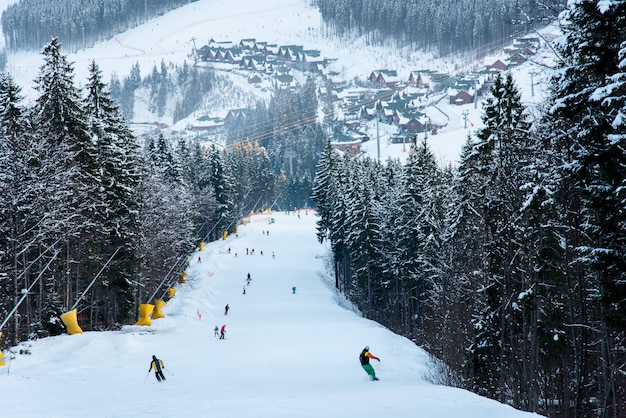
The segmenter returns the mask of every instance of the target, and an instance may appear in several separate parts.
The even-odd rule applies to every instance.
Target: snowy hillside
[[[462,390],[432,384],[424,379],[429,375],[428,356],[408,340],[351,311],[335,291],[326,269],[326,248],[316,242],[314,213],[301,210],[300,215],[276,213],[251,217],[247,226],[239,226],[239,236],[208,244],[203,251],[192,255],[186,283],[176,285],[177,293],[164,309],[166,318],[153,320],[152,326],[127,326],[117,332],[91,332],[43,339],[14,348],[15,358],[5,367],[0,367],[0,391],[3,395],[2,416],[13,417],[205,417],[376,417],[505,418],[534,416]],[[366,344],[380,360],[373,365],[381,381],[371,382],[358,363],[358,354]],[[152,354],[164,360],[166,382],[158,383],[148,369]],[[216,339],[213,330],[215,325],[227,325],[225,340]],[[246,286],[246,273],[251,273],[251,286]],[[231,307],[228,316],[223,315],[226,303]],[[271,216],[277,222],[268,224]]]
[[[86,82],[88,63],[95,59],[108,82],[113,71],[121,77],[128,75],[132,66],[138,62],[144,76],[163,60],[181,65],[183,61],[192,62],[190,56],[194,46],[200,47],[210,40],[238,42],[243,39],[252,38],[282,45],[295,44],[320,50],[322,56],[337,59],[332,65],[340,80],[349,81],[355,78],[365,80],[373,70],[381,68],[395,69],[404,81],[412,70],[421,69],[453,73],[458,68],[482,67],[482,62],[470,63],[455,62],[452,58],[435,61],[431,56],[405,48],[395,48],[367,45],[365,38],[331,39],[325,37],[319,12],[308,0],[285,1],[269,0],[260,3],[248,0],[217,1],[201,0],[168,13],[94,47],[74,53],[66,52],[70,61],[74,62],[77,83],[81,85]],[[468,134],[481,126],[481,104],[451,105],[444,100],[439,104],[446,127],[428,140],[434,153],[442,163],[455,163],[460,149]],[[30,99],[36,96],[31,87],[42,61],[39,53],[9,54],[9,70],[18,84],[24,87],[23,93]],[[531,103],[540,99],[540,94],[531,97],[531,90],[542,91],[541,84],[547,69],[529,62],[513,70],[526,102]],[[375,139],[376,128],[369,127],[368,131],[374,140],[364,143],[364,151],[373,156],[391,157],[404,159],[406,146],[388,143],[392,132],[381,131],[379,144]],[[235,86],[248,94],[251,102],[255,98],[268,99],[268,92],[250,86],[243,77],[224,70],[220,74],[228,75]],[[148,112],[146,106],[136,105],[135,117],[136,121],[151,121],[159,119]],[[210,116],[223,115],[229,109],[207,109],[215,113]],[[12,0],[0,1],[0,10],[4,9]],[[184,120],[177,124],[176,129],[183,127],[189,122]],[[243,107],[250,102],[244,100],[238,105]]]

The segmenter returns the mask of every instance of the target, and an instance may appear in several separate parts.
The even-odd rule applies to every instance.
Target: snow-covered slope
[[[180,64],[188,60],[194,44],[199,48],[210,40],[238,42],[250,38],[280,45],[294,44],[321,51],[322,56],[336,59],[334,66],[340,80],[366,79],[373,70],[385,68],[396,70],[402,79],[408,79],[409,72],[419,68],[453,73],[455,68],[468,68],[467,63],[456,62],[451,58],[436,60],[423,52],[410,49],[368,45],[364,38],[330,38],[325,36],[320,15],[316,7],[312,6],[310,0],[267,0],[260,2],[249,0],[199,0],[150,21],[91,48],[74,53],[66,52],[76,71],[76,83],[85,84],[89,62],[95,59],[103,72],[106,81],[114,71],[122,78],[126,77],[135,63],[139,63],[143,76],[147,75],[155,65],[160,66],[161,60]],[[446,104],[444,99],[440,106],[447,116],[447,126],[427,141],[439,160],[444,164],[456,162],[462,145],[470,133],[481,127],[481,106],[472,104],[459,106]],[[27,98],[33,99],[37,95],[31,87],[42,62],[39,52],[9,54],[9,70]],[[525,102],[536,103],[541,100],[541,84],[550,68],[528,62],[513,71]],[[404,159],[406,154],[404,145],[387,143],[390,135],[380,132],[380,147],[375,140],[364,144],[363,150],[376,158],[379,148],[382,159],[389,157]],[[146,109],[136,109],[137,121],[150,121],[158,119],[149,113]],[[245,78],[232,77],[238,88],[246,89]],[[268,95],[248,86],[251,97],[264,97]],[[0,11],[4,9],[15,0],[0,0]],[[188,122],[184,120],[177,124],[183,128]],[[224,113],[225,109],[219,109],[214,116]],[[544,61],[543,57],[534,61]]]
[[[335,291],[326,271],[327,249],[316,241],[315,214],[303,210],[298,214],[256,215],[239,228],[239,236],[212,243],[191,257],[187,282],[177,285],[177,293],[164,309],[167,318],[154,320],[151,327],[127,326],[116,332],[94,332],[43,339],[14,348],[15,353],[26,349],[30,354],[18,354],[9,366],[0,368],[0,392],[3,400],[2,417],[186,417],[254,418],[299,417],[424,417],[505,418],[534,416],[466,391],[432,384],[423,379],[428,373],[427,354],[408,340],[354,313]],[[358,362],[358,354],[365,344],[382,360],[373,364],[381,381],[371,382]],[[148,369],[153,353],[165,362],[167,382],[158,383]],[[215,338],[212,328],[226,324],[225,340]],[[251,274],[251,284],[243,295],[247,272]],[[223,314],[226,303],[231,308],[227,316]],[[271,215],[276,223],[268,224]]]

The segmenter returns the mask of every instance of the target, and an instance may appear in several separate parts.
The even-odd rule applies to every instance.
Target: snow
[[[280,213],[256,215],[232,237],[205,245],[204,251],[191,254],[186,284],[176,284],[177,294],[164,308],[165,318],[153,320],[152,326],[125,326],[120,331],[98,332],[52,337],[26,343],[14,348],[15,357],[7,367],[0,367],[0,391],[3,396],[2,417],[197,417],[214,416],[222,418],[271,417],[423,417],[505,418],[537,416],[462,390],[430,383],[424,378],[430,373],[428,355],[410,341],[355,313],[335,290],[327,269],[328,248],[316,241],[315,229],[316,217],[312,211],[300,210],[299,215]],[[366,344],[381,361],[373,364],[380,381],[370,381],[358,361],[358,354]],[[158,383],[148,369],[153,354],[164,361],[166,382]],[[213,328],[225,324],[227,332],[224,340],[215,339]],[[247,273],[253,279],[244,296],[242,291]],[[223,314],[226,303],[231,308],[227,316]],[[246,255],[246,248],[255,250],[255,255]],[[268,224],[271,215],[276,223]],[[25,349],[31,354],[18,354]]]
[[[74,64],[77,85],[85,85],[89,62],[94,59],[102,70],[104,80],[108,82],[113,71],[121,78],[128,76],[133,65],[139,63],[143,77],[149,74],[155,65],[159,67],[162,60],[182,64],[184,60],[192,61],[189,57],[194,43],[199,48],[210,40],[236,42],[250,38],[280,45],[302,45],[307,49],[319,49],[323,57],[337,58],[333,68],[340,73],[338,80],[350,81],[356,78],[364,81],[374,69],[387,68],[397,71],[399,79],[408,80],[409,74],[417,68],[452,73],[456,73],[455,68],[474,69],[484,67],[483,63],[460,62],[458,57],[435,59],[428,54],[405,47],[370,46],[364,37],[329,38],[325,36],[319,11],[310,0],[267,0],[260,2],[249,0],[200,0],[165,14],[93,47],[74,53],[63,51]],[[448,124],[435,135],[429,135],[428,144],[442,165],[455,164],[458,160],[460,151],[468,136],[482,127],[482,107],[480,103],[464,105],[450,105],[446,97],[437,106],[450,117],[437,121]],[[522,94],[524,102],[532,105],[542,101],[542,84],[551,68],[544,63],[555,59],[550,51],[547,57],[540,56],[512,70],[516,82]],[[9,70],[27,98],[32,99],[37,96],[31,85],[43,63],[39,52],[8,54]],[[387,143],[390,136],[381,131],[379,147],[375,137],[361,148],[369,155],[378,158],[378,148],[382,159],[397,158],[404,162],[409,146]],[[243,76],[224,71],[239,88],[249,92],[251,98],[267,98],[268,94],[251,87]],[[134,113],[137,122],[150,122],[158,118],[137,105]],[[442,114],[429,107],[425,112],[434,119],[441,119]],[[0,0],[0,11],[4,9],[15,0]],[[225,113],[228,109],[215,109],[214,117]],[[177,128],[186,126],[188,121],[184,120],[177,123]],[[387,127],[395,133],[397,127]],[[463,116],[467,112],[467,124]],[[368,132],[377,132],[374,127]]]

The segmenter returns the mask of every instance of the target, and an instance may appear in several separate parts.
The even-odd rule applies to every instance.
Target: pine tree
[[[623,374],[618,371],[626,357],[615,341],[623,340],[626,327],[626,281],[624,211],[624,168],[626,163],[623,125],[620,121],[620,88],[613,84],[623,71],[623,59],[620,55],[626,22],[626,3],[617,1],[604,2],[581,0],[571,3],[565,17],[565,41],[559,51],[562,58],[561,65],[552,81],[551,116],[558,121],[554,126],[555,145],[563,155],[562,176],[573,188],[568,199],[580,199],[580,219],[570,223],[572,234],[580,238],[575,244],[578,255],[576,260],[578,283],[585,301],[580,301],[582,322],[591,327],[582,337],[599,348],[602,367],[597,371],[600,376],[597,391],[589,390],[589,382],[593,380],[592,372],[584,375],[577,382],[576,393],[580,393],[576,411],[598,409],[598,416],[615,417],[625,414],[623,406],[625,380]]]
[[[35,81],[35,88],[39,94],[35,104],[34,122],[38,137],[42,139],[42,150],[47,154],[42,164],[46,165],[49,172],[43,175],[41,180],[50,191],[46,204],[50,209],[48,221],[54,231],[42,240],[49,246],[55,238],[62,237],[64,241],[62,257],[65,266],[58,266],[57,286],[61,286],[61,282],[67,281],[66,288],[71,289],[65,302],[70,305],[86,285],[86,280],[94,276],[99,268],[89,257],[91,245],[97,243],[89,241],[92,237],[90,233],[96,226],[91,215],[97,211],[98,200],[96,196],[100,189],[96,146],[89,133],[79,91],[74,84],[73,67],[60,52],[60,44],[55,37],[43,50],[44,62]],[[48,286],[43,290],[52,288]]]
[[[139,180],[139,157],[137,144],[118,108],[112,101],[110,94],[102,80],[101,72],[96,63],[92,62],[89,69],[90,73],[86,89],[88,93],[84,102],[92,136],[97,140],[99,174],[101,187],[97,196],[100,201],[97,213],[93,213],[98,228],[93,233],[99,236],[99,249],[94,257],[104,265],[115,252],[119,250],[114,260],[101,275],[104,286],[95,288],[94,293],[102,288],[102,298],[108,302],[104,312],[96,313],[102,316],[93,319],[100,323],[118,322],[125,323],[129,318],[132,307],[133,294],[139,266],[139,225],[138,216],[139,202],[137,196]]]
[[[480,186],[471,203],[479,213],[483,254],[483,264],[481,273],[483,280],[481,293],[483,308],[474,322],[476,332],[471,349],[475,364],[472,368],[476,385],[473,389],[504,402],[504,390],[508,380],[517,378],[506,372],[512,370],[505,365],[515,360],[514,347],[519,338],[513,317],[513,306],[508,302],[521,292],[524,273],[519,270],[519,251],[517,247],[517,227],[522,198],[519,188],[523,183],[519,178],[520,168],[524,165],[527,123],[520,97],[509,74],[504,78],[497,76],[491,89],[491,95],[485,102],[483,120],[485,127],[479,131],[470,157],[473,161],[467,166],[472,168],[475,179],[470,181]]]

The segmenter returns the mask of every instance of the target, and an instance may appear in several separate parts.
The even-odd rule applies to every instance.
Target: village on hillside
[[[320,102],[332,102],[337,125],[329,133],[333,146],[347,153],[360,154],[362,143],[371,140],[366,128],[367,122],[372,121],[392,126],[395,133],[387,140],[392,143],[404,143],[418,133],[427,132],[433,136],[447,125],[448,117],[438,106],[442,101],[451,105],[461,105],[475,103],[489,90],[495,74],[527,61],[535,54],[540,46],[540,38],[526,37],[516,39],[495,58],[486,58],[481,69],[463,74],[449,74],[423,69],[414,70],[407,74],[400,74],[394,69],[373,69],[366,79],[344,81],[336,67],[337,59],[324,57],[318,49],[307,49],[302,45],[279,45],[251,38],[242,39],[238,42],[210,40],[198,48],[194,45],[192,55],[197,66],[209,66],[239,76],[254,88],[264,92],[286,89],[297,90],[308,77],[315,77]],[[219,143],[224,134],[224,125],[230,122],[246,124],[246,109],[230,109],[224,118],[213,115],[203,115],[187,125],[186,130],[194,132],[197,138]]]

